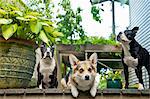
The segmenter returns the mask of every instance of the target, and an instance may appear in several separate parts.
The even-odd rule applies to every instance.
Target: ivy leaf
[[[50,41],[53,43],[55,43],[56,38],[49,36]]]
[[[19,11],[13,11],[20,16],[23,16],[23,12]]]
[[[49,24],[45,22],[41,22],[40,21],[41,25],[45,26],[49,26]]]
[[[0,8],[0,15],[7,15],[5,14],[9,13],[4,10]]]
[[[0,20],[0,24],[9,24],[14,20],[11,19],[7,19],[1,18]]]
[[[18,37],[22,38],[26,37],[25,32],[23,28],[25,27],[21,26],[18,26],[17,31],[17,33]]]
[[[29,12],[26,14],[34,16],[41,16],[43,15],[37,12]]]
[[[11,8],[11,10],[17,11],[21,10],[16,6],[14,6],[10,4],[6,5],[9,7],[7,8]]]
[[[29,21],[31,19],[27,19],[23,17],[16,17],[16,19],[24,21]]]
[[[49,33],[52,33],[54,30],[55,29],[51,26],[43,26],[44,30]]]
[[[27,16],[23,16],[25,17],[23,18],[30,19],[30,21],[34,21],[37,20],[37,17],[30,15],[25,15]]]
[[[55,37],[55,38],[64,36],[63,33],[57,31],[53,31],[55,32],[52,32],[53,37]]]
[[[42,26],[40,22],[35,22],[31,21],[30,24],[30,28],[33,33],[37,34],[41,31],[42,27]]]
[[[12,24],[8,25],[3,25],[2,28],[2,33],[3,37],[7,40],[8,39],[16,32],[18,25],[16,24]]]
[[[53,27],[49,26],[43,26],[43,27],[46,32],[51,34],[51,36],[55,38],[64,36],[63,33],[56,31]]]
[[[40,31],[39,37],[42,41],[49,45],[50,44],[48,44],[49,40],[44,31]]]
[[[19,11],[13,11],[9,13],[12,15],[15,16],[23,16],[23,12]]]

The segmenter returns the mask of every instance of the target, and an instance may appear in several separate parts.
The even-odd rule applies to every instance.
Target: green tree
[[[73,44],[74,42],[74,40],[73,39],[78,37],[79,39],[83,39],[84,41],[85,35],[85,31],[83,29],[81,24],[82,18],[80,14],[82,10],[80,9],[82,8],[77,8],[76,12],[75,10],[74,12],[73,9],[71,7],[70,0],[63,0],[60,2],[60,6],[62,6],[63,10],[66,13],[64,14],[60,14],[56,17],[60,20],[57,25],[58,25],[58,28],[60,32],[64,33],[64,36],[62,37],[60,42],[63,43],[67,43],[65,42]]]

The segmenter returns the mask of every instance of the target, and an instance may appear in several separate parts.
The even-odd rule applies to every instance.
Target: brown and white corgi
[[[97,89],[99,82],[100,78],[99,80],[99,74],[97,72],[97,54],[95,53],[93,53],[88,60],[82,61],[78,60],[75,56],[71,54],[69,57],[70,65],[71,63],[72,70],[68,75],[61,80],[61,85],[62,83],[63,88],[67,88],[71,89],[71,94],[72,92],[73,97],[77,97],[79,93],[78,91],[80,90],[83,91],[88,91],[89,89],[91,96],[95,97],[97,90]]]

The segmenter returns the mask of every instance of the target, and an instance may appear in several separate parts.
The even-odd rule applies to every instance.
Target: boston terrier
[[[128,29],[123,32],[120,32],[117,37],[117,40],[121,43],[123,51],[122,49],[122,61],[124,68],[125,79],[126,83],[125,84],[125,88],[128,88],[129,83],[128,79],[129,79],[128,67],[131,67],[135,69],[135,72],[137,77],[139,81],[139,85],[138,89],[140,90],[144,89],[143,81],[142,76],[142,66],[145,66],[147,70],[149,77],[149,89],[150,87],[150,67],[149,56],[149,52],[138,43],[135,39],[136,34],[139,29],[139,27],[134,27],[132,30],[128,30]]]
[[[47,44],[43,43],[40,48],[41,52],[41,58],[39,63],[37,67],[38,77],[37,84],[40,89],[56,88],[57,88],[58,84],[57,77],[57,68],[54,57],[54,46],[46,47],[46,45]]]

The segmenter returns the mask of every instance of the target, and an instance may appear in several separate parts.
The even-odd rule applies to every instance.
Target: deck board
[[[54,89],[47,89],[43,90],[39,89],[0,89],[0,99],[76,99],[74,98],[73,98],[69,90],[67,90],[63,92],[62,90]],[[98,90],[97,94],[95,98],[91,97],[89,93],[85,92],[85,93],[83,92],[82,91],[77,99],[150,99],[150,90],[144,90],[140,91],[135,89],[121,90],[123,89],[106,89],[104,90]]]
[[[39,95],[37,94],[44,94],[42,95],[47,94],[55,94],[59,95],[57,94],[61,95],[66,94],[70,94],[72,93],[68,90],[63,91],[58,89],[40,89],[34,88],[36,89],[0,89],[0,95],[21,95],[19,94],[25,95],[23,94],[28,95],[28,94],[30,95],[35,94]],[[140,96],[145,95],[149,95],[150,97],[150,89],[143,90],[131,89],[106,89],[102,90],[98,90],[97,93],[99,95],[106,94],[110,95],[108,94],[112,95],[110,94],[126,95],[142,95]]]

